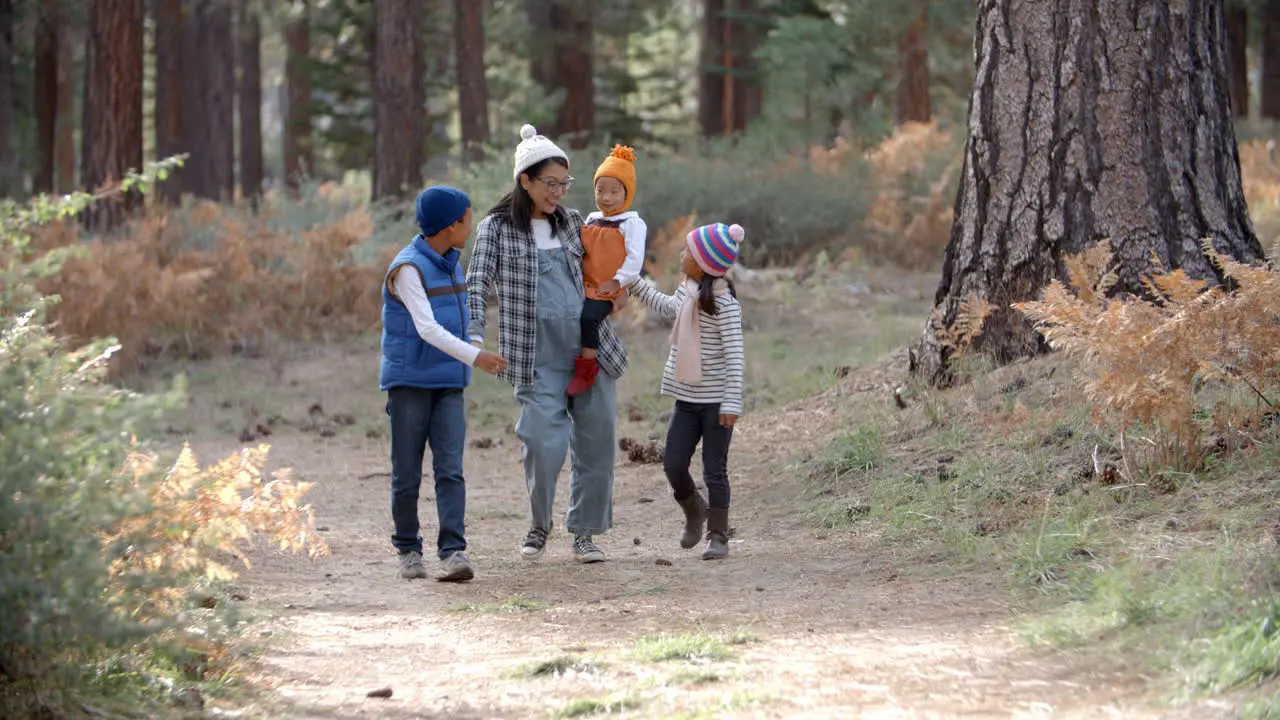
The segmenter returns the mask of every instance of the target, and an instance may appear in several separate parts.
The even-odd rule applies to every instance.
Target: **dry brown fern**
[[[1145,281],[1151,299],[1108,299],[1105,293],[1115,276],[1106,269],[1111,261],[1110,243],[1102,243],[1083,254],[1067,260],[1072,288],[1054,279],[1038,301],[1014,304],[1014,308],[1029,318],[1053,348],[1084,359],[1082,387],[1097,411],[1097,416],[1123,434],[1138,424],[1152,434],[1148,446],[1155,449],[1147,459],[1152,469],[1188,470],[1197,467],[1201,459],[1200,437],[1206,429],[1193,417],[1199,406],[1198,395],[1206,377],[1248,386],[1269,405],[1261,389],[1274,383],[1274,370],[1280,362],[1280,321],[1274,308],[1280,307],[1280,275],[1270,268],[1249,266],[1218,255],[1206,242],[1205,252],[1237,286],[1232,290],[1188,277],[1181,269],[1154,276]]]
[[[236,347],[260,346],[270,337],[301,340],[325,339],[367,331],[378,324],[380,297],[377,289],[389,257],[363,263],[354,262],[351,252],[373,234],[373,220],[364,208],[294,237],[271,228],[268,218],[259,218],[235,208],[206,203],[191,210],[187,224],[207,230],[216,239],[212,250],[183,250],[170,219],[160,209],[132,224],[130,235],[107,242],[95,240],[63,266],[61,273],[42,282],[42,290],[62,297],[53,314],[59,334],[76,343],[103,336],[115,336],[123,346],[122,357],[135,363],[150,356],[169,353],[203,357]],[[57,224],[38,232],[36,247],[45,251],[79,242],[73,231]]]
[[[944,346],[951,348],[951,359],[960,360],[968,354],[977,338],[982,334],[985,323],[994,308],[985,298],[979,297],[976,293],[972,293],[958,303],[955,318],[949,326],[945,324],[935,311],[931,318],[935,335]]]

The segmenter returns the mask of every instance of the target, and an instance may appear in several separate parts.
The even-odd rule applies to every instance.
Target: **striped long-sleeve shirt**
[[[745,356],[742,328],[742,317],[740,304],[730,293],[716,296],[717,313],[713,316],[699,310],[702,380],[695,385],[677,382],[675,370],[678,347],[672,346],[664,369],[661,390],[662,394],[686,402],[702,404],[721,404],[721,414],[741,416],[743,411]],[[674,320],[685,300],[687,292],[682,283],[672,296],[658,291],[648,279],[641,279],[630,287],[631,294],[664,319]]]

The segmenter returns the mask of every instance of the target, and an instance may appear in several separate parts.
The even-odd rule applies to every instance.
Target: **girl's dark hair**
[[[701,311],[711,316],[715,316],[717,312],[716,298],[714,292],[714,282],[719,279],[710,275],[704,274],[699,282],[699,291],[698,304]],[[731,296],[737,299],[736,289],[731,279],[726,276],[722,279],[725,279]]]
[[[531,197],[521,185],[517,177],[513,190],[504,196],[491,208],[487,214],[500,214],[509,217],[515,226],[523,232],[527,233],[531,232],[531,224],[533,209],[533,202]],[[524,170],[521,174],[533,179],[538,177],[543,169],[549,164],[554,163],[568,169],[568,164],[563,158],[553,157],[541,161]],[[557,218],[553,216],[548,218],[555,233]]]

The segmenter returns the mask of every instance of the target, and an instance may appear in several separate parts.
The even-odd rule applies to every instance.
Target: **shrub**
[[[693,213],[702,222],[738,223],[748,230],[742,260],[749,265],[793,262],[826,249],[842,249],[849,241],[860,241],[862,222],[876,189],[868,164],[857,154],[821,167],[811,164],[807,147],[792,148],[763,133],[750,133],[745,136],[672,151],[655,148],[638,148],[636,208],[652,232]],[[481,213],[512,187],[510,157],[505,155],[466,170],[454,183],[468,190]],[[564,203],[585,213],[595,209],[591,177],[609,149],[603,145],[570,152],[576,181]]]
[[[159,457],[138,440],[154,420],[183,397],[181,384],[168,394],[151,397],[122,390],[105,382],[107,360],[121,348],[112,340],[92,340],[75,350],[52,336],[46,317],[59,299],[42,295],[35,283],[60,271],[62,262],[82,247],[41,252],[30,243],[29,232],[42,222],[71,218],[95,199],[79,193],[59,201],[41,197],[27,207],[6,206],[0,217],[0,380],[0,698],[10,710],[12,701],[63,673],[75,673],[95,658],[178,639],[177,612],[195,582],[227,575],[220,559],[257,531],[270,530],[286,549],[305,546],[322,553],[325,547],[310,531],[310,509],[298,503],[306,487],[281,476],[262,481],[265,449],[243,452],[204,471],[186,451],[171,469],[160,473]],[[128,180],[125,187],[144,187],[164,165]]]
[[[1015,308],[1030,318],[1051,346],[1083,359],[1083,389],[1095,406],[1099,418],[1111,424],[1123,437],[1129,431],[1149,432],[1147,469],[1197,469],[1206,449],[1199,440],[1207,427],[1256,423],[1273,404],[1267,394],[1280,364],[1280,324],[1276,323],[1275,308],[1280,306],[1280,273],[1270,268],[1246,265],[1218,255],[1206,241],[1204,250],[1235,287],[1210,286],[1177,270],[1148,279],[1148,298],[1108,299],[1105,293],[1115,278],[1109,270],[1112,254],[1107,242],[1067,260],[1071,288],[1056,279],[1045,290],[1040,301],[1014,304]],[[1242,418],[1231,394],[1209,395],[1212,380],[1252,399],[1253,409]],[[1212,413],[1204,413],[1204,401],[1211,405]]]
[[[123,237],[95,238],[81,245],[77,226],[64,221],[41,228],[36,239],[38,249],[81,247],[59,270],[40,281],[39,288],[47,294],[74,287],[52,311],[59,333],[76,343],[108,334],[119,338],[131,368],[151,357],[171,355],[202,357],[236,348],[261,347],[272,338],[299,340],[327,339],[369,331],[379,324],[381,278],[393,250],[375,252],[376,260],[363,262],[354,257],[374,232],[371,211],[361,206],[312,228],[280,230],[274,213],[257,214],[238,208],[199,202],[182,211],[156,210],[131,224]],[[189,241],[196,228],[213,240]]]

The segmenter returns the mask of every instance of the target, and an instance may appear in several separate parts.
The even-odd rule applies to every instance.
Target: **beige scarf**
[[[677,315],[670,337],[671,344],[677,348],[675,374],[677,382],[688,385],[698,385],[702,380],[699,293],[699,282],[686,278],[683,283],[686,293],[683,303]],[[728,292],[727,281],[718,277],[713,284],[713,295],[720,296]]]

